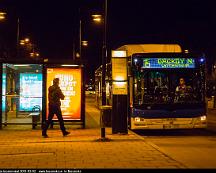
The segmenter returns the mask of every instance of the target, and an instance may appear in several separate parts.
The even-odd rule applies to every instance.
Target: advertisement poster
[[[5,103],[6,105],[6,95],[5,97],[6,93],[6,75],[4,72],[2,75],[2,111],[5,112],[6,107]]]
[[[53,86],[53,80],[54,78],[58,78],[60,79],[60,83],[59,85],[62,91],[65,96],[64,100],[61,100],[61,107],[62,113],[64,120],[81,120],[81,69],[60,68],[48,68],[47,71],[47,89],[46,87],[47,93],[47,103],[46,101],[47,107],[47,113],[46,117],[48,117],[48,89],[52,84]],[[53,116],[55,117],[53,118],[57,120],[57,116]]]
[[[125,58],[112,58],[112,79],[115,81],[122,81],[127,80],[127,59]]]
[[[39,105],[42,111],[42,74],[34,73],[20,73],[20,103],[19,110],[22,111],[32,111],[33,107],[37,105]]]

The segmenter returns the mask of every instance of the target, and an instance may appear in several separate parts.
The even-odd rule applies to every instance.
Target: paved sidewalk
[[[61,169],[70,168],[185,168],[185,166],[167,155],[151,144],[146,142],[145,140],[129,131],[128,135],[111,135],[111,129],[106,129],[106,136],[112,141],[106,142],[100,142],[96,141],[100,138],[100,129],[95,128],[93,129],[69,129],[73,133],[67,137],[62,137],[60,130],[49,130],[49,134],[50,138],[45,139],[41,137],[41,132],[37,130],[22,131],[6,130],[0,132],[0,136],[1,140],[0,145],[0,168],[63,168]]]
[[[40,129],[32,130],[30,125],[17,128],[10,128],[9,126],[0,131],[0,168],[27,169],[49,169],[53,168],[58,169],[71,169],[112,168],[123,168],[121,169],[136,168],[187,168],[183,164],[175,160],[162,151],[158,147],[151,143],[148,143],[144,138],[137,135],[131,131],[126,135],[112,134],[111,128],[106,128],[106,137],[111,140],[107,142],[101,142],[97,140],[101,137],[99,123],[98,125],[100,112],[93,106],[86,105],[86,129],[79,128],[79,126],[70,125],[66,126],[71,133],[68,137],[63,137],[58,125],[54,126],[54,129],[49,129],[48,132],[49,138],[42,138]]]

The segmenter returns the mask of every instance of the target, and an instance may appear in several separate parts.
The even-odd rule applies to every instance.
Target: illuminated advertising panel
[[[42,107],[42,74],[34,73],[20,73],[20,101],[19,110],[22,111],[32,111],[32,109],[35,105],[39,105],[41,109]]]
[[[112,79],[116,81],[120,81],[127,80],[127,59],[125,58],[112,58]]]
[[[6,75],[4,72],[2,75],[2,110],[4,113],[6,106],[5,108],[6,100],[6,96],[5,98],[6,92]]]
[[[60,83],[59,85],[62,91],[65,96],[64,100],[61,100],[61,107],[62,113],[64,120],[81,120],[81,69],[61,68],[48,68],[47,71],[47,89],[46,87],[47,93],[47,115],[46,115],[48,118],[48,89],[52,84],[53,86],[53,80],[54,78],[58,78],[60,79]],[[54,115],[54,119],[57,119],[56,115],[55,117]]]
[[[142,68],[195,68],[195,59],[193,58],[143,58],[143,64]],[[134,60],[136,60],[135,58]]]

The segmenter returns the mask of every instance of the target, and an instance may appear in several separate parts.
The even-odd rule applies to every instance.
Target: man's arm
[[[58,94],[61,100],[64,100],[65,97],[60,88],[59,86],[58,90]]]

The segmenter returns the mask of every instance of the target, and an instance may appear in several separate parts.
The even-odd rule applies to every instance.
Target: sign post
[[[128,113],[128,88],[127,69],[127,63],[126,52],[124,51],[112,51],[112,95],[113,93],[112,102],[113,103],[112,110],[112,133],[114,134],[118,133],[123,134],[127,134],[128,132],[128,123],[127,119]]]

